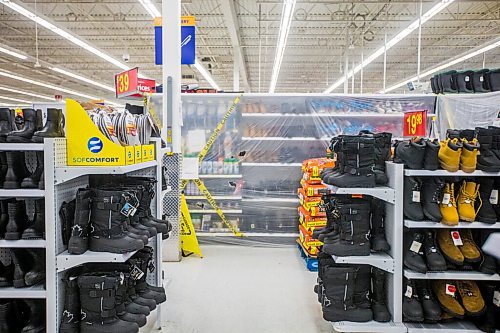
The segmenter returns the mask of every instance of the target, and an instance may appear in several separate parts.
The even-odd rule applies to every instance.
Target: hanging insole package
[[[486,253],[494,257],[498,260],[500,260],[500,233],[496,232],[489,235],[482,247],[482,250]]]

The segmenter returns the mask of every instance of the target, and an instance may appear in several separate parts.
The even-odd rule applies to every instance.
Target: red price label
[[[115,89],[117,98],[125,97],[137,93],[138,87],[138,68],[135,68],[128,71],[115,75]]]
[[[427,111],[416,111],[414,112],[408,112],[404,113],[404,125],[403,134],[406,138],[406,136],[419,136],[424,137],[426,136],[427,120]]]

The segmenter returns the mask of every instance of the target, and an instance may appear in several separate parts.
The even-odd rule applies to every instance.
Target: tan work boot
[[[460,229],[460,237],[462,241],[463,245],[462,246],[458,246],[460,250],[463,255],[466,262],[472,263],[476,263],[481,261],[481,252],[479,248],[473,240],[472,233],[470,229]]]
[[[456,230],[443,229],[439,229],[436,234],[437,234],[437,241],[442,253],[447,260],[456,265],[462,266],[464,262],[464,255],[458,247],[454,242],[452,237],[452,233],[456,232]]]
[[[475,221],[476,214],[475,205],[476,198],[478,198],[479,189],[479,185],[474,182],[468,181],[470,182],[463,181],[462,185],[459,192],[457,199],[458,205],[458,212],[460,220],[471,222]]]
[[[442,224],[453,226],[458,225],[459,221],[459,217],[454,193],[454,183],[446,183],[444,189],[443,196],[440,203],[440,210],[442,217]]]
[[[463,307],[465,311],[468,316],[478,316],[485,312],[486,308],[484,300],[480,292],[478,285],[473,281],[456,281],[456,285],[462,302]]]
[[[462,150],[462,143],[456,138],[452,139],[447,139],[440,142],[440,148],[438,154],[439,161],[442,168],[446,170],[451,172],[455,172],[459,170],[460,158]]]
[[[465,315],[465,311],[461,304],[458,301],[456,297],[457,295],[457,291],[456,284],[450,281],[442,280],[433,281],[432,286],[434,293],[442,309],[447,313],[456,318],[462,319]]]

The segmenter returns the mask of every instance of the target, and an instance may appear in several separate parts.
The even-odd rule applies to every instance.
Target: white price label
[[[490,204],[494,205],[498,204],[498,190],[492,190],[490,196],[489,200]]]
[[[494,291],[493,299],[493,303],[496,307],[500,307],[500,291],[496,290],[497,291]]]
[[[453,242],[455,246],[462,246],[463,244],[459,231],[454,230],[456,231],[451,231],[451,234]]]
[[[413,191],[412,200],[414,202],[420,203],[420,191]]]
[[[451,195],[449,193],[445,193],[443,196],[442,204],[447,205],[450,203]]]
[[[407,286],[406,292],[405,293],[405,297],[411,298],[413,293],[412,288],[411,286]]]
[[[446,287],[445,293],[446,291],[446,294],[454,297],[456,292],[456,286],[451,284],[446,284],[445,289]]]
[[[465,82],[469,82],[470,81],[470,77],[468,76],[465,77]]]
[[[410,247],[410,251],[417,253],[419,253],[420,249],[422,245],[423,244],[417,241],[413,241]]]

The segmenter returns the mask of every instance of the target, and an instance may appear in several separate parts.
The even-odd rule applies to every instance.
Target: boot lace
[[[482,200],[480,196],[479,194],[478,196],[479,190],[480,185],[477,185],[475,190],[473,194],[468,193],[465,186],[462,186],[460,192],[461,196],[461,203],[465,203],[470,204],[474,207],[475,207],[475,202],[477,197],[479,201],[479,205],[478,207],[475,211],[475,215],[477,215],[479,211],[482,206]]]
[[[443,193],[444,185],[443,183],[438,183],[432,197],[432,202],[434,202],[439,203]]]

